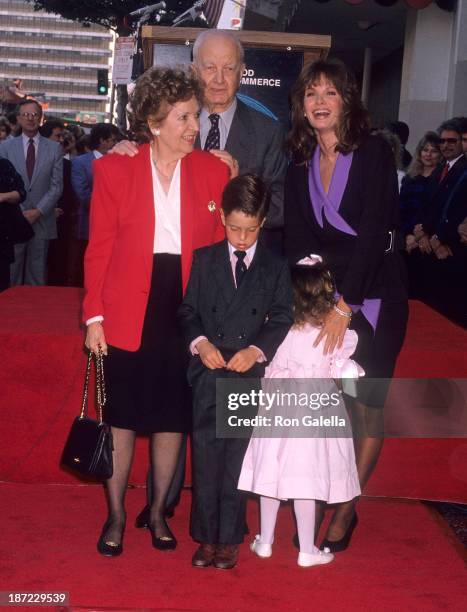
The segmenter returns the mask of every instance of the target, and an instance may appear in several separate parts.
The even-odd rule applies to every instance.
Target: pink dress
[[[334,411],[347,422],[341,438],[336,433],[326,436],[326,428],[320,428],[318,434],[311,433],[305,437],[297,437],[297,431],[290,427],[285,435],[280,432],[281,437],[266,437],[255,428],[244,458],[238,485],[239,489],[278,499],[313,499],[336,503],[350,500],[360,494],[350,423],[341,395],[340,404]],[[292,328],[265,372],[263,390],[285,388],[277,379],[293,379],[283,384],[307,385],[306,379],[319,379],[320,388],[338,393],[338,387],[332,379],[341,378],[356,378],[364,374],[360,366],[350,359],[357,345],[357,334],[350,330],[345,334],[343,346],[331,355],[323,355],[323,344],[313,349],[313,343],[320,330],[310,324],[300,329]],[[299,410],[309,418],[317,417],[319,413],[306,407]],[[259,408],[259,414],[272,417],[272,412]]]

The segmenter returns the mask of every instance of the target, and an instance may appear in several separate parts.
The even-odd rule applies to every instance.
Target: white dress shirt
[[[181,207],[180,186],[180,160],[178,161],[173,175],[168,193],[166,194],[162,186],[158,176],[155,164],[151,158],[151,166],[153,181],[154,202],[156,225],[155,223],[154,253],[167,253],[181,255],[181,230],[180,211]]]
[[[154,164],[150,156],[151,171],[152,175],[155,216],[156,221],[153,248],[153,253],[167,253],[181,255],[181,233],[180,210],[181,206],[180,185],[180,171],[181,163],[178,161],[173,175],[168,193],[166,194],[161,184]],[[87,320],[86,325],[96,322],[101,322],[105,319],[102,315],[98,315]]]
[[[464,156],[464,153],[463,153],[456,158],[452,160],[446,162],[448,166],[448,171],[450,171],[451,170],[453,165],[460,159]]]

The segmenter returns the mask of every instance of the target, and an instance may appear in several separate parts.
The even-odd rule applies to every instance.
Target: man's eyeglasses
[[[454,144],[458,142],[459,142],[460,138],[440,138],[439,143],[442,144]]]
[[[21,114],[20,112],[20,116],[28,119],[31,118],[31,119],[34,118],[34,119],[39,117],[41,115],[37,112],[31,112],[33,113],[26,112],[22,112]]]

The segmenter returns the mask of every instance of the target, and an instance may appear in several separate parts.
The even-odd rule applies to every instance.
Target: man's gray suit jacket
[[[3,142],[0,146],[0,157],[8,159],[23,179],[27,195],[25,201],[21,203],[22,210],[38,209],[41,213],[40,217],[32,226],[37,238],[46,239],[53,239],[57,237],[56,219],[54,211],[63,189],[63,157],[60,144],[40,136],[36,154],[36,161],[32,178],[29,180],[27,172],[22,135]]]
[[[270,190],[271,196],[270,208],[267,217],[265,227],[270,228],[283,227],[283,192],[287,161],[283,148],[284,140],[284,132],[281,124],[262,113],[245,104],[237,98],[237,106],[229,132],[225,148],[239,163],[239,174],[252,173],[259,175],[265,182]],[[199,136],[196,145],[200,146]]]

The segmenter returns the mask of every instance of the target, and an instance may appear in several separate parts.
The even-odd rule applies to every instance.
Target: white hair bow
[[[318,263],[322,263],[323,261],[322,257],[320,255],[314,254],[310,254],[310,255],[298,261],[296,265],[311,266],[312,266]]]

